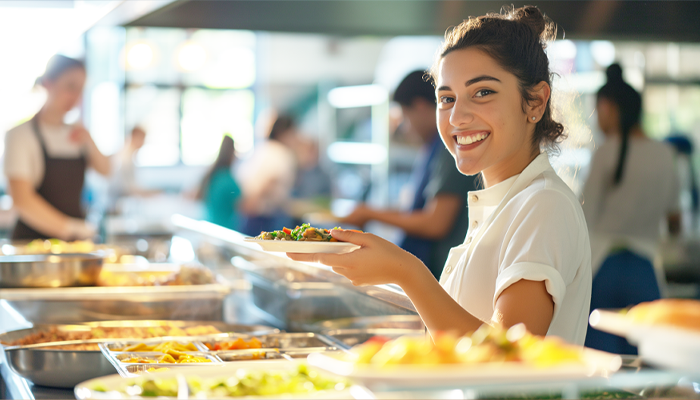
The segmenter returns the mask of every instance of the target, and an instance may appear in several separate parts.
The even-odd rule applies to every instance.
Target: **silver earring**
[[[531,121],[535,121],[536,119],[537,118],[533,116],[531,119],[533,120]]]

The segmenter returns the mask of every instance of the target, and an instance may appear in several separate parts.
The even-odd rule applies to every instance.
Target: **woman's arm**
[[[39,196],[31,183],[25,180],[17,179],[9,179],[9,189],[13,200],[13,204],[23,221],[32,228],[48,236],[65,240],[82,239],[90,237],[94,233],[91,228],[84,223],[84,221],[72,218],[62,213],[40,196]]]
[[[445,331],[453,331],[462,334],[475,330],[484,323],[501,324],[508,327],[523,322],[532,333],[540,335],[545,335],[551,322],[554,306],[543,282],[521,280],[506,288],[496,301],[496,310],[491,321],[483,321],[468,312],[444,290],[421,261],[414,256],[389,242],[372,234],[333,230],[332,235],[339,240],[354,243],[362,247],[350,254],[288,254],[290,258],[299,261],[317,262],[332,266],[334,271],[349,278],[355,286],[393,283],[399,285],[411,300],[430,332]]]
[[[74,127],[69,138],[74,141],[84,146],[87,152],[88,165],[103,176],[108,176],[111,171],[111,163],[109,157],[102,154],[96,145],[89,132],[82,126],[79,125]]]

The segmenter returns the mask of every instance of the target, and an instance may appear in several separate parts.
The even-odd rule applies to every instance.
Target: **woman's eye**
[[[482,89],[478,91],[477,91],[474,97],[481,98],[482,98],[490,94],[495,93],[495,91],[487,89]]]
[[[442,96],[439,98],[439,102],[444,104],[446,103],[450,103],[454,102],[454,98],[446,96]]]

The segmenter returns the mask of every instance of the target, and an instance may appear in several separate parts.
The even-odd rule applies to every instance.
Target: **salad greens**
[[[300,394],[306,394],[325,390],[340,391],[350,387],[349,381],[326,377],[313,370],[309,370],[306,365],[302,364],[296,370],[288,371],[262,371],[238,370],[236,374],[229,377],[210,379],[195,377],[186,378],[190,396],[198,398],[214,398],[277,395]],[[120,392],[126,394],[147,397],[178,397],[178,385],[177,378],[169,378],[145,377],[130,381]],[[96,391],[107,392],[107,388],[98,383],[91,389]]]

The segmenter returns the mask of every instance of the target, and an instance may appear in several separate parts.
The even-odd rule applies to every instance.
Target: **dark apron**
[[[48,155],[42,134],[39,127],[38,117],[36,114],[31,121],[33,131],[39,142],[42,150],[44,161],[44,177],[36,192],[50,204],[59,211],[70,217],[83,219],[84,215],[81,206],[81,197],[87,164],[86,156],[82,155],[78,158],[65,159],[61,158],[53,158]],[[12,235],[12,240],[23,240],[44,239],[48,238],[45,234],[38,232],[30,227],[19,218]]]

